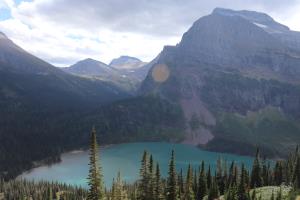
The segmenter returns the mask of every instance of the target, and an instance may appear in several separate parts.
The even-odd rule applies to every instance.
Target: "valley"
[[[59,193],[62,188],[83,196],[87,195],[88,155],[93,156],[91,152],[67,153],[77,149],[89,149],[98,152],[97,141],[102,146],[114,144],[100,151],[106,187],[114,185],[112,180],[116,175],[117,171],[121,171],[127,184],[128,194],[136,197],[135,190],[143,191],[136,181],[141,179],[140,160],[143,150],[148,150],[162,167],[158,173],[157,181],[166,190],[171,189],[167,178],[181,170],[186,171],[182,194],[191,196],[180,199],[193,200],[198,190],[190,187],[197,185],[199,180],[191,180],[194,173],[200,176],[200,164],[203,159],[206,163],[205,172],[211,194],[206,191],[205,196],[228,198],[232,191],[252,196],[257,185],[259,192],[270,196],[270,187],[274,187],[278,196],[281,191],[281,185],[285,185],[285,197],[296,195],[299,189],[299,155],[298,148],[300,141],[300,33],[276,21],[270,16],[262,12],[216,8],[211,13],[196,20],[182,36],[176,45],[165,45],[159,54],[149,62],[127,55],[121,55],[107,63],[89,57],[81,59],[68,66],[57,67],[26,51],[0,31],[0,182],[0,200],[3,189],[13,188],[14,183],[23,188],[30,182],[31,187],[39,187],[43,194],[50,197],[50,191],[45,192],[46,187],[54,188]],[[219,156],[230,162],[235,161],[230,173],[235,173],[235,180],[229,179],[227,165],[221,173],[222,178],[212,174],[220,169],[216,164]],[[174,149],[177,154],[177,168],[169,169],[173,156],[169,159],[169,155]],[[89,144],[91,128],[98,131],[98,139]],[[251,172],[254,178],[259,184],[251,184]],[[259,161],[259,175],[254,170]],[[263,159],[258,161],[258,153],[258,148]],[[227,181],[231,181],[232,185],[221,185]],[[210,172],[215,180],[208,180]],[[113,191],[106,191],[105,195],[110,196]],[[272,160],[273,164],[267,165],[267,159]],[[37,185],[29,180],[40,180]],[[50,181],[59,181],[53,185],[49,186]],[[62,183],[71,184],[67,187],[60,185]],[[38,162],[44,165],[36,168]],[[167,196],[163,192],[161,200]],[[148,163],[148,158],[141,162]],[[154,174],[154,164],[151,169]],[[265,183],[259,182],[264,178]]]

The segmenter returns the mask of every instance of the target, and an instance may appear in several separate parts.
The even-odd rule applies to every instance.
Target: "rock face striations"
[[[151,62],[152,68],[146,79],[139,90],[144,95],[155,94],[167,99],[171,102],[181,105],[185,115],[186,123],[186,138],[184,142],[196,145],[202,145],[209,149],[242,153],[248,153],[243,147],[253,148],[258,145],[265,149],[269,154],[282,154],[300,142],[300,128],[297,122],[300,118],[300,50],[290,44],[300,42],[297,38],[298,32],[290,31],[288,27],[278,23],[269,16],[263,13],[248,11],[239,11],[217,8],[210,15],[200,18],[192,26],[183,36],[181,41],[178,45],[165,47],[156,60]],[[166,65],[170,75],[165,82],[157,82],[153,76],[153,72],[157,66]]]

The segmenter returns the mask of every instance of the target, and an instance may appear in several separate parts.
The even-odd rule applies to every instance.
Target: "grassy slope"
[[[215,135],[220,139],[216,143],[212,142],[208,145],[210,149],[219,143],[220,144],[223,140],[223,148],[226,148],[226,141],[230,141],[235,142],[242,141],[243,144],[248,144],[250,148],[255,148],[255,146],[259,146],[263,149],[266,154],[283,156],[284,155],[297,145],[297,141],[300,141],[300,128],[299,123],[295,120],[289,118],[278,109],[273,107],[268,107],[256,112],[248,112],[246,116],[238,114],[228,113],[224,113],[220,114],[218,120],[217,125],[214,130]]]

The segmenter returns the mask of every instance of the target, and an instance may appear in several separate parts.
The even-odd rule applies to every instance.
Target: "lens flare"
[[[153,80],[160,83],[164,82],[169,78],[170,72],[170,71],[167,65],[163,64],[158,64],[154,66],[152,70],[152,76]]]

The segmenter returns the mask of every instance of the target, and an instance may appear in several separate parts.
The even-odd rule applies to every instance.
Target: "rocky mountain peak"
[[[227,16],[227,17],[238,16],[243,18],[253,23],[261,28],[268,29],[271,33],[271,29],[274,33],[274,31],[280,32],[278,31],[289,31],[290,29],[286,26],[277,22],[270,16],[264,13],[260,12],[244,10],[240,10],[238,11],[229,9],[221,8],[215,8],[212,14],[216,15]]]

